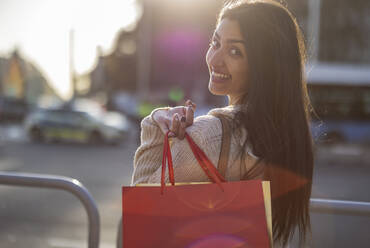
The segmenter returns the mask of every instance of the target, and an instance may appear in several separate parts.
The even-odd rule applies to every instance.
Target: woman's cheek
[[[246,72],[245,68],[240,68],[240,70],[236,71],[235,72],[233,76],[234,82],[237,86],[235,90],[240,93],[246,91],[247,87],[247,70]],[[234,76],[235,74],[235,78]]]

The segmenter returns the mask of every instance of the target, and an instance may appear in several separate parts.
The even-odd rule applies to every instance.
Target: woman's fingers
[[[184,139],[185,135],[186,123],[186,117],[184,116],[182,116],[180,121],[180,125],[178,130],[178,134],[177,136],[180,140]]]
[[[187,100],[185,104],[185,106],[188,106],[186,107],[191,106],[193,110],[193,112],[195,112],[196,106],[197,105],[190,100]]]
[[[185,113],[186,119],[186,126],[191,126],[193,123],[194,117],[194,113],[196,108],[196,104],[194,104],[191,100],[187,100],[185,104],[187,110],[186,111],[186,115]]]
[[[184,139],[186,130],[186,127],[191,126],[193,123],[194,117],[194,113],[196,106],[194,103],[187,99],[185,106],[179,106],[172,108],[168,109],[165,114],[158,111],[155,113],[154,118],[161,130],[164,134],[171,130],[168,137],[176,137],[180,139]]]
[[[194,114],[193,109],[190,105],[188,108],[187,106],[186,117],[186,125],[187,127],[192,125],[193,124]]]
[[[178,114],[176,112],[172,117],[171,127],[170,129],[172,133],[169,134],[169,137],[174,137],[178,135],[180,124],[180,118]]]

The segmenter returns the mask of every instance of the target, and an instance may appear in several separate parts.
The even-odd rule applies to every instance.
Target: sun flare
[[[81,0],[77,1],[71,0],[58,1],[40,0],[5,0],[0,3],[0,50],[2,56],[11,52],[17,47],[20,51],[21,55],[35,64],[54,87],[64,98],[68,98],[71,94],[69,59],[70,31],[74,31],[73,49],[74,51],[73,62],[76,73],[80,74],[85,73],[92,69],[96,58],[96,50],[99,45],[104,53],[109,53],[114,41],[115,36],[120,29],[133,25],[140,16],[141,10],[140,5],[134,0]]]

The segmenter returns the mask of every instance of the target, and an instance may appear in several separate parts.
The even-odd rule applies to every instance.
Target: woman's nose
[[[224,60],[223,53],[221,49],[219,49],[217,50],[212,52],[209,60],[209,64],[214,67],[219,67],[224,65]]]

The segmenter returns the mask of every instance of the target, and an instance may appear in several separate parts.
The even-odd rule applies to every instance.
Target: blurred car
[[[36,142],[51,141],[59,141],[76,142],[96,144],[108,143],[111,144],[120,144],[127,136],[129,127],[127,122],[123,116],[117,113],[107,113],[98,117],[92,115],[86,112],[62,109],[41,109],[28,115],[24,123],[26,131],[32,141]]]

